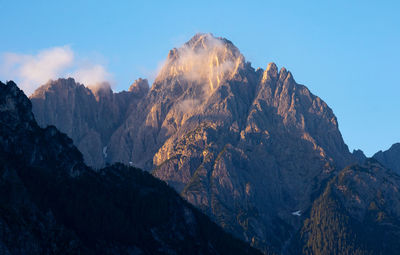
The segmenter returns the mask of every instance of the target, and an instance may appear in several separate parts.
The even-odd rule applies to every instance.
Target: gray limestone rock
[[[74,143],[83,154],[86,163],[91,166],[98,168],[103,167],[106,163],[111,161],[103,151],[108,149],[110,137],[125,119],[128,108],[133,107],[146,92],[145,86],[146,80],[141,80],[139,85],[132,85],[132,89],[128,92],[113,93],[109,87],[105,87],[95,91],[91,90],[69,78],[70,79],[59,79],[55,81],[51,81],[37,89],[30,99],[32,103],[35,117],[40,126],[55,125],[61,131],[67,134],[73,139]]]

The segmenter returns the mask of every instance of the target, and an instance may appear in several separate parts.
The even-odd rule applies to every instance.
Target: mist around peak
[[[197,34],[180,48],[171,50],[156,80],[161,80],[170,77],[177,77],[191,83],[196,83],[204,86],[204,92],[209,93],[213,91],[220,85],[223,80],[233,77],[239,68],[244,62],[244,57],[235,46],[226,39],[214,37],[212,34]]]

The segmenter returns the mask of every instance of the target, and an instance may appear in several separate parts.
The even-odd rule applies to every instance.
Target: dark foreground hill
[[[0,254],[259,254],[253,248],[227,234],[205,216],[179,197],[177,193],[163,182],[156,179],[146,172],[119,164],[115,164],[95,172],[84,164],[81,153],[72,145],[72,140],[52,126],[43,129],[38,126],[32,114],[30,101],[12,81],[5,84],[0,82]]]

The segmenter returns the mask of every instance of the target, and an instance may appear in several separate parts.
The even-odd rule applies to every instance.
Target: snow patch
[[[292,215],[297,216],[301,216],[301,210],[297,210],[299,211],[292,212]]]
[[[104,148],[103,146],[103,151],[102,151],[105,159],[106,157],[107,159],[107,146],[105,146]]]

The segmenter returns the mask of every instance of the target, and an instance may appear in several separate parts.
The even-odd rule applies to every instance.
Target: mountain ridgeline
[[[85,165],[81,154],[72,143],[72,140],[52,126],[43,129],[38,126],[31,111],[31,102],[13,82],[0,83],[0,190],[0,254],[192,254],[260,254],[257,250],[227,234],[207,217],[181,198],[173,189],[142,170],[117,164],[95,171]]]
[[[291,72],[272,63],[268,64],[265,70],[260,68],[255,70],[230,40],[207,34],[197,34],[181,47],[170,51],[163,66],[151,87],[144,78],[137,80],[128,91],[114,93],[108,88],[92,91],[71,79],[60,79],[41,86],[31,97],[33,112],[40,126],[54,125],[73,138],[74,143],[83,154],[85,162],[96,168],[117,162],[140,167],[172,186],[184,199],[205,213],[222,228],[267,254],[343,254],[368,251],[368,246],[358,246],[373,235],[359,236],[363,229],[360,220],[386,228],[385,221],[376,222],[373,217],[366,216],[365,204],[380,198],[360,198],[363,209],[362,217],[356,217],[349,201],[353,196],[340,194],[335,185],[347,165],[365,161],[362,154],[350,153],[340,133],[336,117],[324,101],[310,92],[305,86],[297,84]],[[383,180],[392,178],[392,171],[380,166],[384,174],[378,178],[379,171],[371,171],[371,178],[377,178],[376,192],[385,190]],[[340,228],[342,235],[357,236],[341,243],[338,249],[334,233]],[[319,227],[322,220],[328,229],[333,218],[338,226],[329,233]],[[354,164],[354,174],[347,177],[349,182],[356,181],[359,175],[365,176]],[[398,215],[384,204],[382,211],[386,215]],[[392,237],[396,236],[397,222],[389,221],[393,226]],[[337,219],[351,219],[352,225],[345,225]],[[364,192],[365,186],[357,186],[355,192]],[[393,181],[392,189],[397,189],[398,181]],[[396,201],[396,192],[388,194]],[[377,168],[370,164],[361,169]],[[387,162],[397,162],[392,156]],[[335,209],[331,215],[331,204]]]
[[[394,143],[388,150],[384,151],[380,151],[373,155],[373,157],[387,167],[400,174],[400,143]]]

